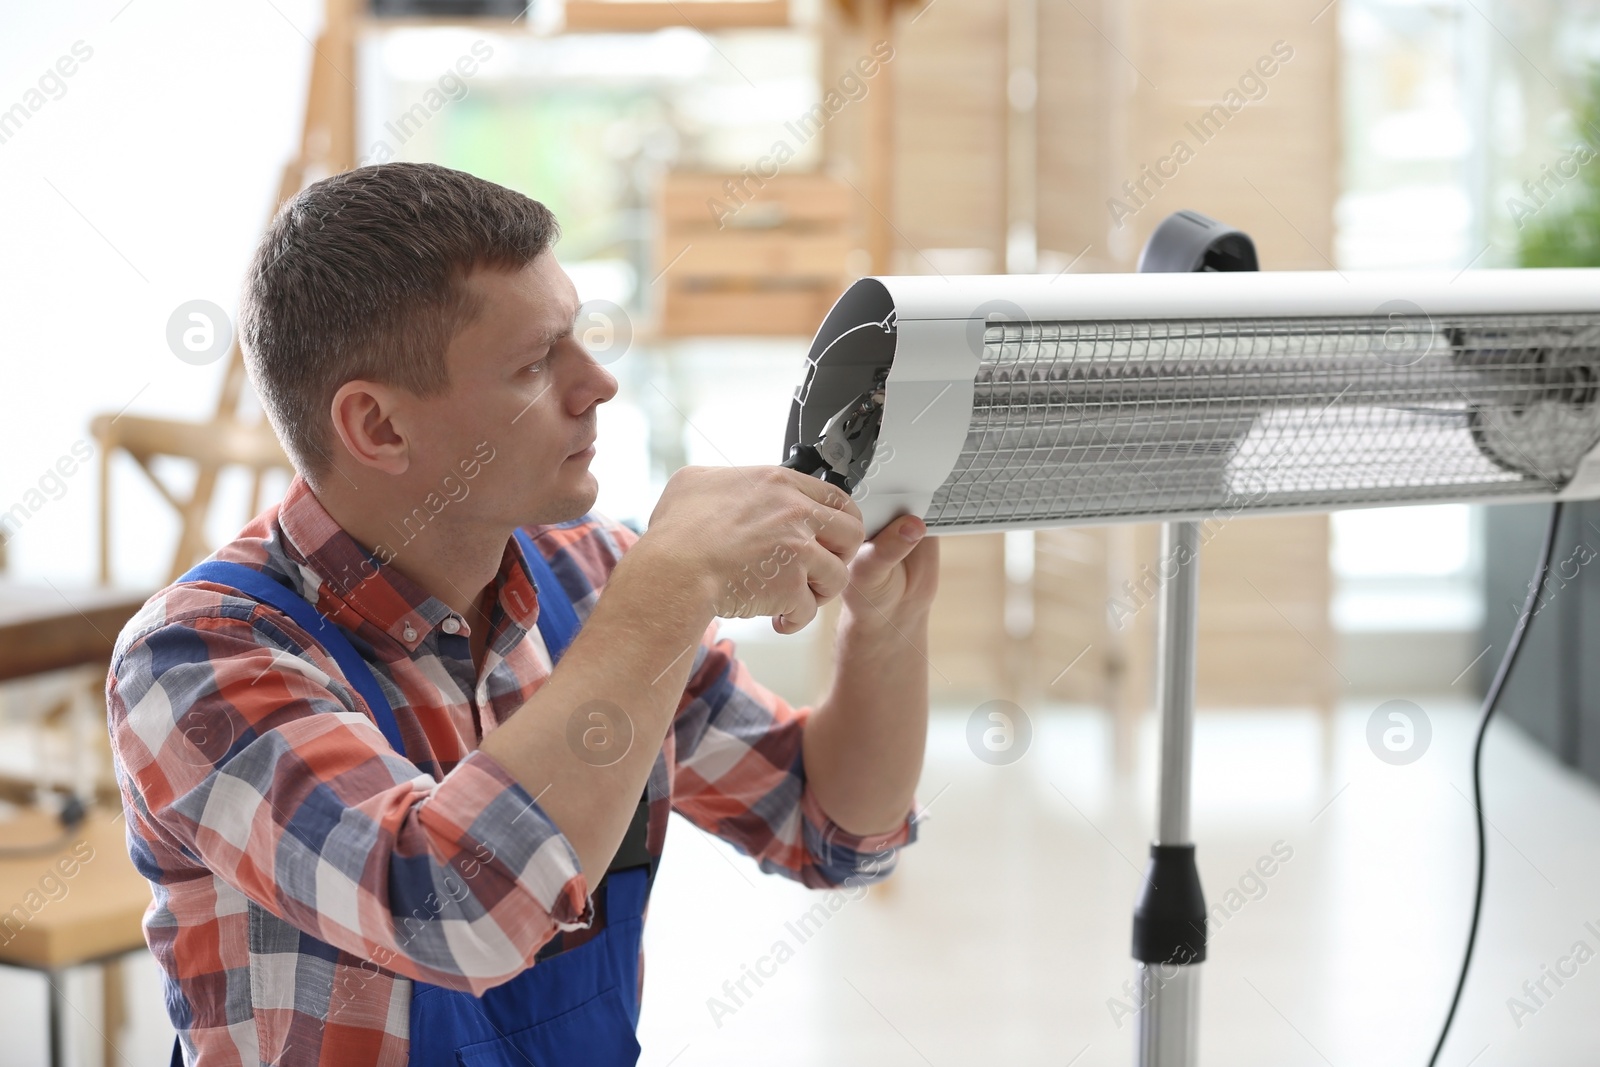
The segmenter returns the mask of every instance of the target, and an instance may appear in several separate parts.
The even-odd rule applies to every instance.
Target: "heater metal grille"
[[[923,517],[934,528],[1175,514],[1334,508],[1391,502],[1550,495],[1562,488],[1600,436],[1600,314],[1531,314],[1429,318],[1418,313],[1368,317],[996,322],[984,332],[971,419],[960,456]]]

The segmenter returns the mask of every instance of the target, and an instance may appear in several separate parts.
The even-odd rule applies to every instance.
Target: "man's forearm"
[[[910,809],[925,750],[928,709],[927,613],[921,612],[908,618],[860,617],[845,610],[839,627],[835,675],[829,694],[813,712],[803,732],[803,753],[807,777],[825,813],[847,832],[864,835],[898,830]]]
[[[592,891],[619,846],[687,684],[695,658],[694,651],[714,615],[714,602],[701,577],[683,572],[667,555],[653,552],[645,538],[619,561],[594,609],[548,681],[513,716],[483,739],[481,750],[502,764],[537,801],[573,846]],[[631,743],[622,757],[583,744],[586,731],[594,742],[607,740],[607,731],[630,731]]]

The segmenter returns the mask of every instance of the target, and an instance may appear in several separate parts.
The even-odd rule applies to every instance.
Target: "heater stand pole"
[[[1161,750],[1158,830],[1134,915],[1133,944],[1138,1067],[1192,1067],[1196,1062],[1199,968],[1206,956],[1206,912],[1190,835],[1190,811],[1200,528],[1197,522],[1174,522],[1164,525],[1159,568],[1160,587],[1157,701],[1161,711]]]

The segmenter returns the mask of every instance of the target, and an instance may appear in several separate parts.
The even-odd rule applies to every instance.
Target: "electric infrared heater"
[[[1144,253],[1143,273],[1114,275],[870,277],[854,283],[831,309],[815,338],[787,426],[787,464],[851,490],[872,536],[898,514],[915,513],[937,534],[1163,520],[1163,573],[1157,693],[1162,715],[1160,822],[1133,923],[1140,1064],[1193,1063],[1199,966],[1205,960],[1205,909],[1189,829],[1195,616],[1201,523],[1237,516],[1442,502],[1525,502],[1600,496],[1600,270],[1488,270],[1451,273],[1257,272],[1249,238],[1192,212],[1165,221]]]

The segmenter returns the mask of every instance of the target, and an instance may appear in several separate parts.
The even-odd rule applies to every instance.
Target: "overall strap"
[[[342,628],[328,620],[299,594],[267,574],[238,563],[210,559],[195,566],[178,579],[179,583],[203,581],[237,590],[251,599],[270,605],[288,615],[332,656],[347,680],[363,698],[392,749],[403,756],[406,750],[392,708],[366,661],[354,649]],[[579,629],[579,621],[569,597],[528,532],[519,528],[515,534],[533,577],[539,603],[538,626],[553,662],[557,662]]]
[[[570,598],[532,538],[523,528],[517,528],[515,535],[533,577],[538,596],[539,611],[537,624],[553,664],[558,661],[578,631],[580,623]]]
[[[296,592],[264,573],[237,563],[209,559],[197,565],[178,579],[179,583],[204,581],[238,590],[249,598],[272,606],[290,617],[331,655],[345,677],[366,703],[382,733],[396,752],[404,757],[405,747],[391,706],[367,663],[352,646],[341,627],[331,622]]]
[[[519,527],[515,534],[535,581],[539,599],[538,626],[554,665],[570,644],[581,624],[569,596],[529,534]],[[623,838],[607,872],[650,866],[652,859],[647,847],[650,810],[648,781]],[[618,903],[619,914],[640,914],[649,889],[646,879],[640,879],[636,882],[629,880],[622,892],[632,895]],[[607,889],[608,894],[617,891],[614,883]]]

